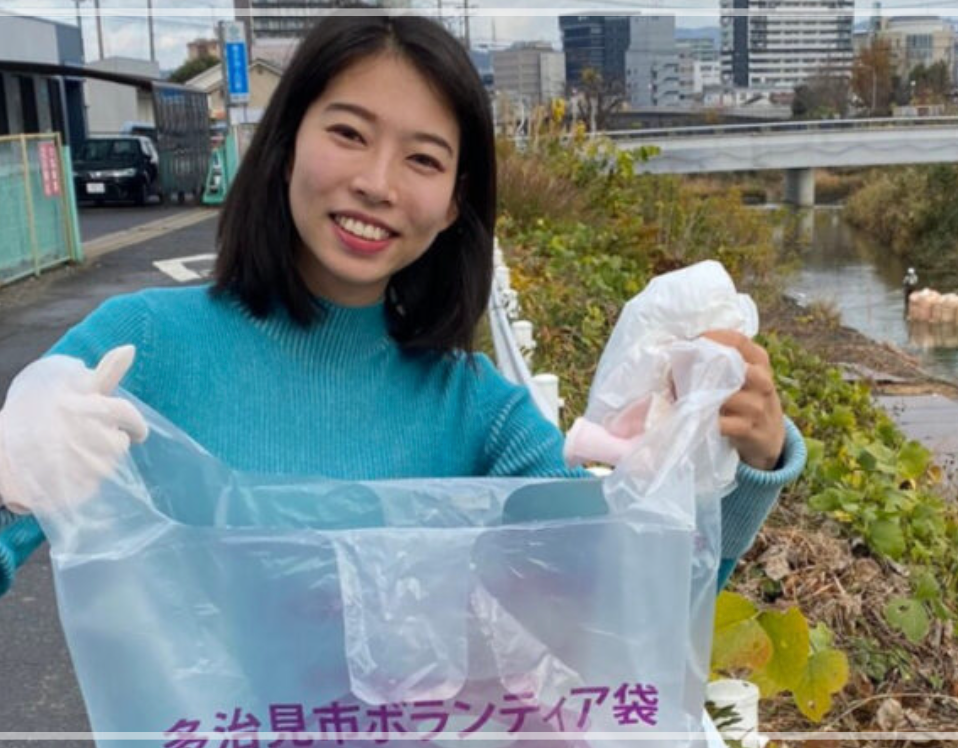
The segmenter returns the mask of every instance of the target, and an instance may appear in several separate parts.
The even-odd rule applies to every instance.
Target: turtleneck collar
[[[308,349],[323,357],[358,356],[379,350],[393,342],[389,333],[386,308],[382,300],[367,306],[344,306],[320,297],[314,297],[314,302],[321,313],[308,328],[296,323],[282,305],[277,305],[265,319],[256,319],[243,307],[238,298],[233,301],[250,321],[272,338],[300,348]]]

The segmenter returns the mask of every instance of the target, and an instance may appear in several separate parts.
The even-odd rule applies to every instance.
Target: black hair
[[[390,278],[385,301],[391,336],[406,349],[471,350],[475,328],[484,311],[492,283],[492,254],[496,198],[496,175],[494,133],[489,101],[478,74],[461,44],[435,20],[414,16],[364,16],[332,15],[321,19],[301,43],[278,85],[259,124],[226,199],[218,224],[214,294],[232,293],[258,318],[268,317],[281,304],[295,321],[305,326],[322,322],[323,312],[300,275],[297,260],[299,239],[291,214],[286,177],[299,127],[308,108],[324,91],[333,78],[358,61],[389,50],[412,64],[451,108],[460,127],[460,144],[456,183],[457,220],[438,235],[424,255]]]

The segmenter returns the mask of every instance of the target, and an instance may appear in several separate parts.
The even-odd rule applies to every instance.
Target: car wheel
[[[142,182],[139,187],[136,193],[135,200],[137,206],[144,206],[148,200],[149,194],[148,185],[144,182]]]

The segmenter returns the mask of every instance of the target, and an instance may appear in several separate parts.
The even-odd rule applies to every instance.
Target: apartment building
[[[318,11],[336,8],[359,7],[379,7],[382,3],[357,0],[233,0],[236,19],[246,21],[250,46],[256,41],[301,39],[322,15]]]
[[[507,95],[514,101],[533,106],[547,103],[556,98],[563,98],[565,94],[565,56],[563,52],[554,50],[549,44],[540,42],[527,42],[516,44],[506,49],[492,51],[493,80],[496,90]]]
[[[679,66],[680,60],[675,38],[675,15],[659,16],[633,16],[630,20],[630,46],[625,55],[626,88],[630,105],[634,108],[657,106],[676,106],[682,103]]]
[[[821,74],[850,75],[853,59],[852,39],[854,0],[720,0],[722,40],[722,77],[724,86],[773,90],[782,89],[790,90],[808,79]]]
[[[902,78],[907,78],[909,72],[920,64],[927,67],[939,62],[946,63],[950,76],[955,66],[955,49],[956,35],[950,23],[940,18],[924,17],[893,17],[882,18],[877,33],[877,37],[888,42],[894,69]]]

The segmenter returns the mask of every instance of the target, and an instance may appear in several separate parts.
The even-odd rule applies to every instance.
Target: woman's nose
[[[393,204],[396,200],[396,188],[392,160],[384,154],[372,154],[353,178],[352,185],[353,191],[364,200],[372,204]]]

